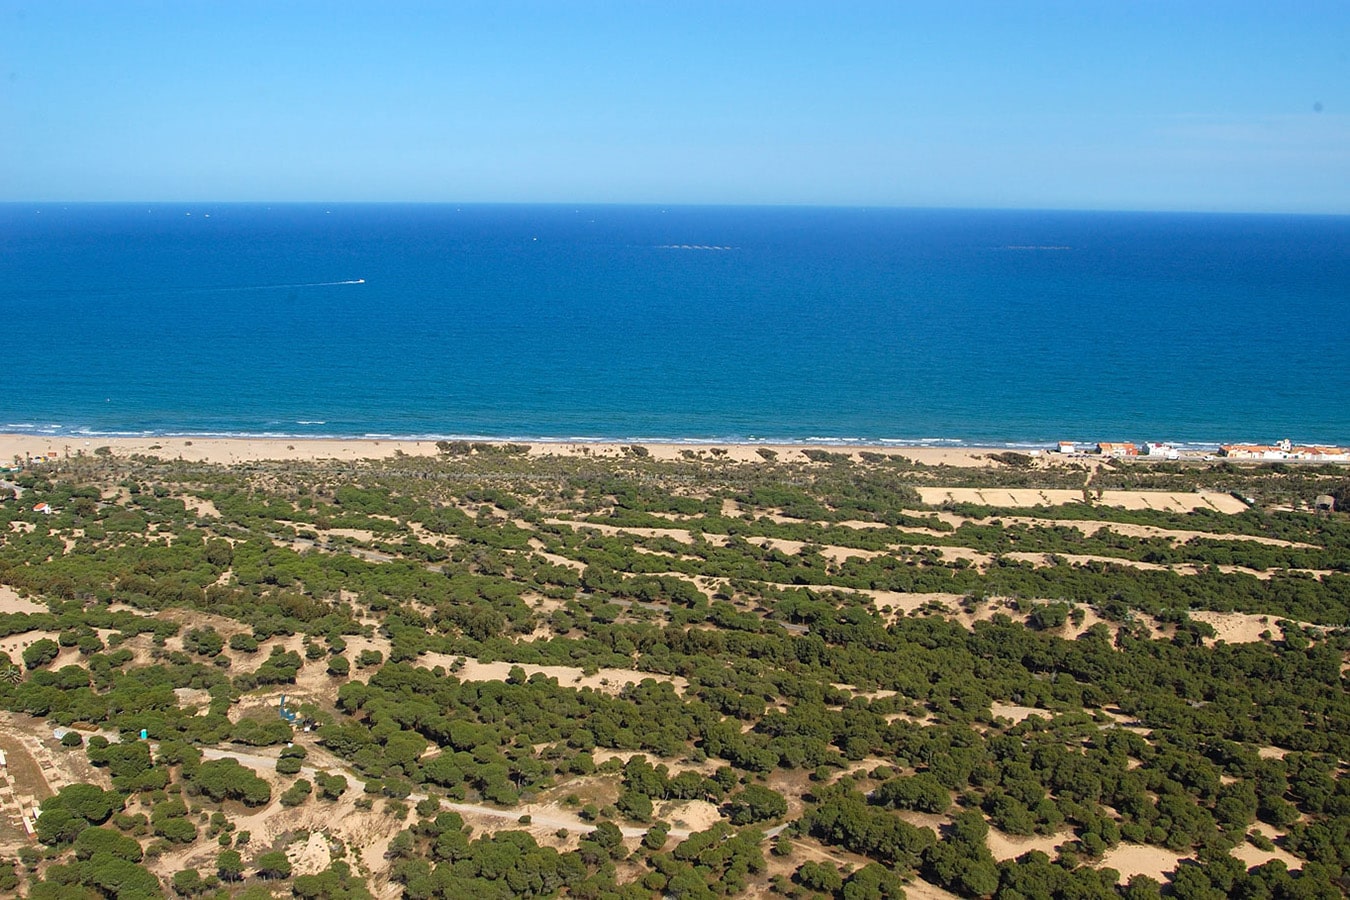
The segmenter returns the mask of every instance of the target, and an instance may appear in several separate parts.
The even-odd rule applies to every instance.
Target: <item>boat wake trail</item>
[[[355,279],[324,282],[294,283],[252,286],[235,288],[222,288],[219,290],[257,290],[284,289],[331,286],[358,285],[365,284],[365,279]]]
[[[193,288],[179,291],[183,293],[215,293],[283,290],[336,286],[363,285],[367,282],[362,278],[336,281],[296,283],[286,283]]]

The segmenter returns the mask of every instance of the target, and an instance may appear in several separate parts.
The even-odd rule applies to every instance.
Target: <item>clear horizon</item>
[[[1350,5],[1309,1],[1289,10],[1258,2],[1089,4],[1050,0],[1021,4],[683,2],[633,5],[586,0],[564,5],[516,0],[495,4],[236,3],[228,5],[0,1],[0,172],[0,202],[325,203],[386,202],[852,207],[1325,214],[1350,214]]]
[[[116,206],[139,205],[170,207],[199,206],[424,206],[603,208],[736,209],[811,209],[828,210],[944,212],[1077,213],[1091,214],[1207,216],[1347,217],[1350,212],[1322,212],[1247,210],[1085,208],[1077,207],[945,206],[820,203],[721,203],[637,201],[585,201],[553,200],[549,201],[443,200],[345,200],[341,199],[281,200],[268,198],[218,199],[189,198],[179,200],[133,199],[82,200],[38,198],[32,199],[0,200],[0,206]]]

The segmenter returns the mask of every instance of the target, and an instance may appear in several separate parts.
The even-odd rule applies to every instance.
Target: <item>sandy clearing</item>
[[[370,543],[376,540],[375,532],[366,529],[346,528],[333,528],[329,529],[316,531],[321,537],[328,538],[336,537],[352,539],[364,543]]]
[[[1185,512],[1207,508],[1224,514],[1238,514],[1249,508],[1244,502],[1228,494],[1208,492],[1184,493],[1148,491],[1112,491],[1108,490],[1096,501],[1101,504],[1139,510],[1146,509],[1174,512]]]
[[[1273,623],[1273,617],[1234,612],[1229,613],[1198,610],[1188,612],[1190,619],[1208,624],[1216,630],[1216,639],[1229,643],[1255,643],[1264,640],[1261,635],[1266,632],[1276,633],[1278,630]]]
[[[200,518],[221,518],[219,511],[213,501],[185,494],[179,496],[186,509],[194,513]]]
[[[1010,704],[991,703],[991,711],[994,716],[1008,719],[1016,723],[1020,722],[1033,715],[1049,720],[1054,715],[1050,711],[1042,709]]]
[[[1083,491],[1070,489],[1038,489],[917,487],[923,502],[928,505],[938,505],[948,502],[969,503],[1000,507],[1020,508],[1038,506],[1052,506],[1083,502]],[[1096,504],[1135,510],[1151,509],[1160,511],[1187,512],[1197,509],[1210,509],[1229,514],[1241,512],[1247,508],[1245,503],[1227,494],[1147,491],[1104,491],[1100,498],[1095,499]]]
[[[1016,836],[1005,833],[991,826],[986,839],[987,846],[996,860],[1013,860],[1028,852],[1041,851],[1053,859],[1059,846],[1074,837],[1073,832],[1063,832],[1051,835]]]
[[[1072,565],[1080,565],[1090,563],[1112,564],[1145,571],[1171,571],[1179,575],[1196,575],[1201,573],[1205,567],[1193,564],[1161,564],[1104,555],[1014,551],[1003,554],[1008,559],[1029,562],[1038,567],[1054,565],[1056,559]],[[1216,569],[1225,574],[1244,574],[1260,580],[1270,580],[1277,571],[1321,577],[1332,573],[1327,570],[1308,570],[1298,569],[1276,570],[1259,570],[1233,565],[1218,565]]]
[[[656,805],[655,819],[671,823],[674,827],[690,833],[696,833],[706,830],[722,818],[716,806],[710,802],[700,800],[664,801]]]
[[[0,613],[12,614],[17,613],[45,613],[49,611],[46,605],[28,598],[22,597],[12,588],[0,584]]]
[[[988,566],[994,559],[993,555],[966,547],[960,546],[915,544],[904,546],[899,549],[913,553],[927,553],[935,555],[944,562],[951,562],[957,560],[964,560],[981,569]]]
[[[30,631],[6,637],[0,639],[0,652],[8,655],[15,664],[22,664],[22,652],[39,639],[57,640],[57,633],[53,631]],[[58,659],[48,666],[54,671],[60,667],[55,664],[61,659],[58,655]]]
[[[1233,855],[1252,866],[1276,859],[1282,860],[1290,870],[1300,869],[1304,863],[1302,859],[1277,846],[1272,851],[1264,851],[1244,841],[1240,846],[1232,851]],[[1280,841],[1286,837],[1286,833],[1266,823],[1257,821],[1250,829],[1252,833],[1259,834],[1272,841]],[[1243,853],[1238,852],[1244,848]]]
[[[753,538],[752,541],[765,548],[771,548],[788,555],[794,556],[800,553],[803,547],[810,546],[815,547],[822,556],[836,563],[840,563],[850,558],[858,558],[869,559],[886,555],[886,551],[879,551],[819,544],[785,539],[765,538]]]
[[[546,545],[536,538],[532,538],[530,544],[532,553],[539,556],[551,564],[571,568],[581,573],[587,567],[584,562],[549,552],[545,549]]]
[[[1122,843],[1104,853],[1098,868],[1111,868],[1120,872],[1119,883],[1124,885],[1132,875],[1145,875],[1162,882],[1168,881],[1168,873],[1173,873],[1184,856],[1159,847],[1127,843]]]
[[[1097,624],[1103,624],[1111,631],[1113,638],[1117,630],[1118,626],[1114,623],[1101,618],[1091,606],[1085,604],[1071,603],[1074,608],[1082,612],[1083,616],[1082,623],[1076,624],[1070,619],[1062,628],[1061,635],[1067,640],[1074,640]]]
[[[858,594],[870,597],[877,609],[908,614],[916,611],[927,604],[936,602],[953,607],[958,606],[964,599],[964,595],[951,593],[912,593],[859,588],[839,588],[842,593]]]
[[[466,658],[461,668],[453,674],[462,681],[506,681],[513,667],[520,666],[528,677],[538,673],[550,678],[556,678],[560,686],[580,688],[589,687],[600,692],[617,695],[629,684],[636,684],[648,679],[667,682],[673,686],[677,693],[684,693],[688,687],[687,680],[679,676],[657,674],[625,669],[603,668],[593,675],[585,675],[580,667],[515,663],[501,661],[485,662]],[[415,664],[429,669],[441,664],[448,672],[460,657],[437,653],[426,653],[417,660]]]
[[[1315,549],[1315,545],[1262,536],[1207,532],[1164,528],[1155,526],[1094,520],[1064,520],[1014,516],[1001,516],[1000,521],[1009,526],[1016,525],[1031,527],[1052,527],[1073,528],[1088,536],[1102,529],[1127,537],[1144,538],[1164,538],[1180,543],[1195,539],[1222,541],[1245,541],[1272,546]]]
[[[174,692],[178,706],[184,708],[192,706],[199,706],[204,707],[209,705],[211,701],[210,691],[194,688],[175,688]]]
[[[596,748],[590,752],[597,766],[612,759],[617,759],[626,764],[629,759],[638,756],[645,756],[653,766],[665,766],[672,777],[684,771],[693,771],[703,775],[711,775],[724,763],[718,758],[707,759],[701,763],[696,763],[688,759],[665,759],[650,751],[623,751],[604,748]]]
[[[1015,508],[1039,506],[1051,506],[1083,502],[1082,490],[1062,489],[969,488],[926,487],[915,487],[925,505],[938,505],[949,502]]]
[[[919,878],[915,878],[904,884],[905,896],[914,900],[960,900],[959,896]]]
[[[608,536],[623,534],[644,537],[668,537],[683,544],[691,545],[695,542],[692,535],[687,529],[635,527],[618,526],[571,520],[557,519],[545,519],[545,524],[570,527],[576,531],[593,530]]]
[[[1251,844],[1244,841],[1230,851],[1232,856],[1244,862],[1249,868],[1262,865],[1275,860],[1283,861],[1290,871],[1300,870],[1304,864],[1303,860],[1278,846],[1269,851],[1262,850]]]
[[[321,832],[311,832],[307,841],[294,843],[287,848],[287,854],[292,864],[294,875],[315,875],[327,869],[331,862],[331,856],[328,838]]]
[[[1055,558],[1076,566],[1088,563],[1099,563],[1114,564],[1146,571],[1170,570],[1179,572],[1192,567],[1175,566],[1101,555],[1015,551],[1004,553],[1004,558],[1024,562],[1029,562],[1038,567],[1055,565]]]
[[[874,700],[890,698],[898,695],[898,691],[890,689],[863,690],[851,685],[843,684],[835,684],[834,687],[852,693],[855,698],[860,698],[870,700]]]

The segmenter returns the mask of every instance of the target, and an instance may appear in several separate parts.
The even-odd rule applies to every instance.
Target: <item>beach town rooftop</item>
[[[1285,439],[1274,445],[1257,445],[1241,444],[1221,445],[1220,456],[1233,459],[1294,460],[1325,462],[1350,462],[1350,449],[1341,447],[1313,445],[1294,445],[1291,440]]]

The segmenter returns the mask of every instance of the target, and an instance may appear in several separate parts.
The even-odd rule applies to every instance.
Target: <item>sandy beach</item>
[[[89,455],[106,446],[114,456],[142,455],[226,465],[267,460],[296,461],[385,459],[401,454],[412,456],[437,456],[437,441],[396,439],[347,439],[175,437],[96,438],[13,434],[0,434],[0,463]],[[703,459],[756,463],[765,460],[760,450],[773,450],[780,462],[809,462],[803,451],[814,447],[810,445],[642,443],[654,460],[677,460],[685,453],[701,454]],[[818,445],[822,449],[855,457],[863,451],[901,456],[922,464],[973,467],[988,466],[987,454],[1003,452],[996,448],[906,447]],[[576,456],[619,457],[625,454],[623,442],[522,442],[533,456]],[[1060,463],[1053,453],[1039,456],[1050,464]],[[483,441],[501,446],[505,441]]]

